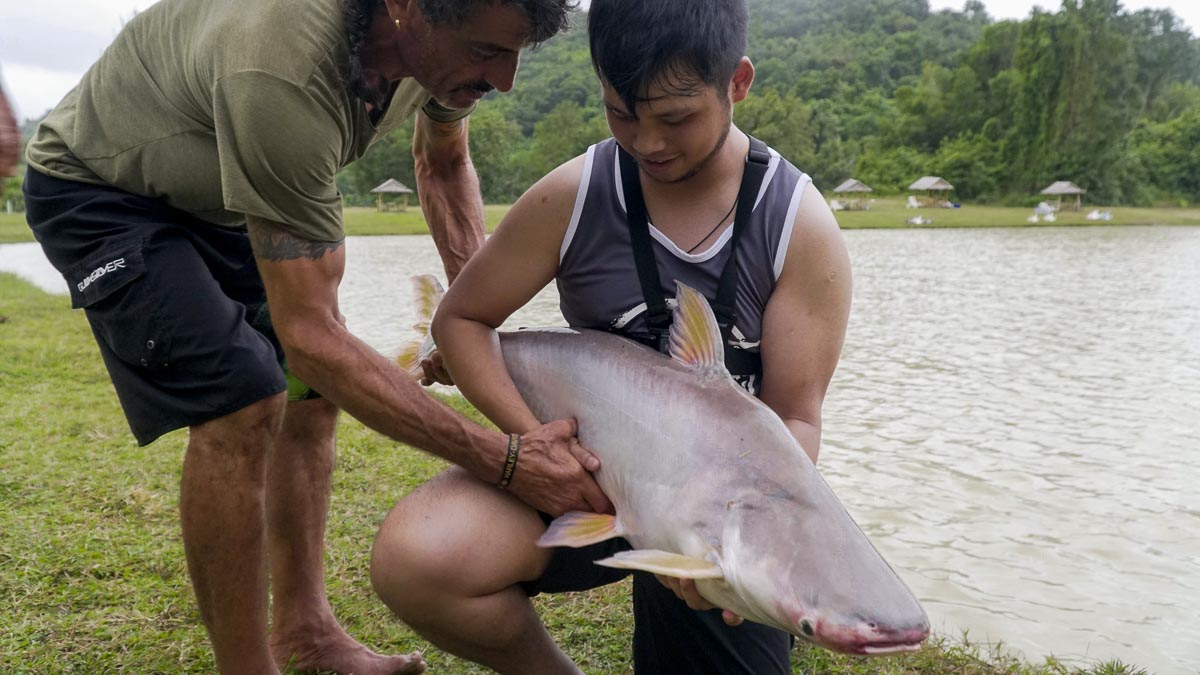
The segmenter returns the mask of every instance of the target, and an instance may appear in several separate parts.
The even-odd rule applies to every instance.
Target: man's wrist
[[[516,471],[521,444],[521,437],[517,434],[509,434],[507,438],[506,453],[504,462],[499,480],[497,484],[501,489],[507,489],[511,483]]]

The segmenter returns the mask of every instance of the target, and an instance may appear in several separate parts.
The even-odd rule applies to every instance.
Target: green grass
[[[346,233],[351,236],[370,235],[391,235],[428,234],[428,228],[420,208],[414,205],[402,212],[379,212],[373,207],[348,207],[344,209],[344,218]],[[509,209],[509,205],[485,205],[484,212],[487,231],[491,231]]]
[[[66,297],[48,295],[8,274],[0,276],[0,489],[0,673],[208,673],[215,668],[189,587],[178,527],[178,492],[185,435],[178,431],[143,449],[132,442],[82,313],[70,311]],[[327,577],[333,608],[349,632],[377,650],[396,653],[422,648],[435,673],[485,672],[434,649],[389,615],[369,590],[368,553],[375,528],[395,500],[443,468],[445,464],[409,447],[387,441],[346,416],[338,433],[339,454],[328,534]],[[1118,663],[1106,663],[1079,672],[1050,659],[1041,665],[1025,664],[956,636],[937,638],[919,654],[868,660],[798,646],[794,658],[794,673],[925,673],[1041,675],[1082,672],[1109,675],[1141,672]],[[537,598],[537,603],[553,635],[589,674],[629,673],[631,629],[627,582],[589,592]],[[462,398],[448,402],[479,419]]]
[[[1019,227],[1034,226],[1025,220],[1033,211],[1027,208],[964,205],[961,209],[905,209],[900,198],[878,199],[869,211],[839,211],[836,216],[843,229],[889,229],[913,227],[904,223],[905,219],[917,215],[931,218],[933,223],[924,227]],[[354,236],[427,234],[428,229],[419,207],[414,205],[402,212],[379,212],[373,207],[347,207],[343,213],[347,235]],[[1081,211],[1060,213],[1056,223],[1043,225],[1200,225],[1200,208],[1149,208],[1117,207],[1106,209],[1112,212],[1113,220],[1106,222],[1086,221],[1084,216],[1091,209],[1085,205]],[[0,213],[0,243],[26,242],[34,240],[21,213],[10,214]],[[511,205],[485,205],[485,216],[488,232],[494,229]]]
[[[0,212],[0,244],[7,243],[32,242],[34,239],[31,231],[26,223],[24,213],[8,213]]]
[[[904,223],[907,218],[921,216],[933,220],[932,224],[919,227],[948,228],[979,227],[1019,227],[1097,225],[1200,225],[1200,208],[1156,208],[1110,207],[1099,208],[1112,212],[1112,221],[1087,221],[1085,215],[1094,208],[1084,205],[1079,212],[1065,211],[1057,214],[1056,222],[1033,224],[1026,220],[1033,212],[1033,208],[1019,207],[981,206],[966,204],[957,209],[937,208],[905,209],[903,198],[880,198],[867,211],[840,211],[835,214],[842,229],[894,229],[915,227]]]

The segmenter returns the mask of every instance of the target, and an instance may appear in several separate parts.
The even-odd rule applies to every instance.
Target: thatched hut
[[[924,206],[936,205],[941,206],[949,203],[949,194],[954,189],[952,185],[941,177],[933,176],[924,176],[909,186],[908,190],[927,193],[921,201]]]
[[[1086,190],[1081,188],[1070,181],[1057,181],[1041,191],[1041,194],[1056,197],[1058,210],[1062,210],[1062,197],[1065,195],[1069,196],[1074,195],[1075,199],[1071,210],[1079,211],[1081,204],[1081,198],[1082,194],[1086,194]]]
[[[407,209],[408,203],[408,195],[414,193],[414,191],[395,179],[390,178],[370,191],[377,194],[377,210],[381,211],[394,210],[398,210],[403,211]],[[403,196],[400,205],[393,202],[385,203],[384,198],[384,194],[399,194]]]
[[[842,195],[850,195],[841,199],[845,209],[863,209],[867,208],[867,203],[865,199],[862,195],[873,192],[872,188],[854,178],[850,178],[845,181],[833,189],[834,193]]]

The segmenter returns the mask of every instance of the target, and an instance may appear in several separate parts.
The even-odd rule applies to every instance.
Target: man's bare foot
[[[374,653],[353,639],[339,627],[318,636],[271,636],[271,651],[281,671],[299,673],[332,671],[341,675],[416,675],[424,672],[426,667],[420,652],[399,656],[387,656]]]

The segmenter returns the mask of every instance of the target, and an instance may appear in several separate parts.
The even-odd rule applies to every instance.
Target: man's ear
[[[394,21],[398,20],[402,26],[407,24],[411,19],[414,13],[419,11],[414,0],[384,0],[384,6],[390,19]]]
[[[733,75],[729,84],[729,94],[730,98],[733,103],[738,103],[745,99],[750,89],[754,79],[755,71],[753,64],[748,57],[743,56],[735,68]]]

